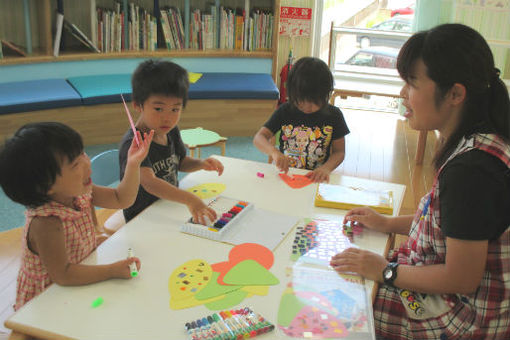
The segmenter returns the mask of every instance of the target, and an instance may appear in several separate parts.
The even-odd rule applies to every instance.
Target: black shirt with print
[[[330,155],[331,142],[340,138],[342,138],[350,132],[345,121],[343,114],[339,108],[329,104],[325,106],[318,111],[306,114],[299,110],[293,105],[289,103],[285,103],[278,108],[264,125],[275,134],[280,131],[278,142],[280,151],[290,158],[290,167],[302,168],[310,170],[316,169],[327,161]]]
[[[163,145],[153,142],[151,143],[148,155],[141,163],[141,167],[151,167],[156,176],[177,187],[178,187],[178,171],[181,160],[186,156],[186,150],[181,138],[178,127],[176,127],[167,134],[168,145]],[[149,193],[140,185],[137,197],[135,203],[130,207],[123,210],[126,223],[159,198]],[[119,156],[120,172],[120,178],[123,178],[127,161],[127,155],[134,135],[130,128],[124,136],[120,144]]]

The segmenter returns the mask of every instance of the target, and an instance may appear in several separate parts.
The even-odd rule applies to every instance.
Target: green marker
[[[138,273],[137,267],[135,262],[133,262],[129,264],[130,273],[131,277],[135,277],[139,274]],[[128,258],[134,257],[134,254],[132,248],[129,248],[128,251]]]
[[[93,301],[91,305],[93,307],[91,308],[96,308],[100,306],[104,301],[105,300],[101,297],[99,297]]]

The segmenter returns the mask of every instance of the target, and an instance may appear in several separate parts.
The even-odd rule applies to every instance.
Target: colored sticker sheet
[[[212,198],[217,196],[221,194],[226,188],[226,185],[222,183],[202,183],[204,184],[197,185],[187,189],[187,191],[192,193],[202,199]]]
[[[351,247],[357,247],[353,242],[353,238],[345,235],[343,225],[340,221],[336,220],[314,219],[304,218],[296,228],[294,241],[292,247],[291,260],[300,263],[306,263],[319,265],[329,267],[331,257]]]
[[[279,284],[279,279],[269,271],[274,262],[274,255],[269,249],[259,244],[251,243],[245,243],[232,248],[229,253],[228,260],[210,265],[206,261],[199,259],[188,261],[174,270],[169,278],[170,308],[175,309],[180,309],[203,305],[212,310],[219,310],[236,306],[246,298],[256,295],[268,295],[269,286]]]
[[[286,184],[292,188],[297,189],[305,187],[313,183],[314,182],[307,177],[303,175],[299,175],[295,174],[290,176],[286,174],[280,172],[279,176]]]
[[[281,298],[278,314],[278,325],[281,331],[286,335],[293,338],[308,338],[319,339],[340,338],[373,339],[375,334],[373,327],[371,304],[365,292],[363,279],[359,276],[349,275],[341,275],[332,270],[314,268],[307,266],[294,266],[289,277],[289,283]]]

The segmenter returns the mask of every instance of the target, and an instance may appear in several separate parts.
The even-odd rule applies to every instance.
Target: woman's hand
[[[339,273],[353,272],[362,276],[363,277],[374,281],[383,282],[382,273],[388,262],[384,257],[373,252],[356,248],[349,248],[344,251],[333,256],[330,261],[330,264],[333,269]]]
[[[349,221],[355,225],[375,230],[382,231],[387,231],[388,218],[382,215],[370,208],[366,207],[361,207],[359,208],[355,208],[351,210],[345,215],[343,223],[345,224]]]
[[[202,161],[202,169],[208,171],[217,171],[219,176],[222,175],[224,168],[222,163],[218,160],[214,158],[210,157]]]

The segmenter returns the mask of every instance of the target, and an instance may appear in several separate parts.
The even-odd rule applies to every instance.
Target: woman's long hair
[[[459,124],[450,136],[445,140],[437,151],[434,158],[434,164],[437,170],[448,159],[462,138],[476,132],[489,133],[495,133],[508,141],[510,137],[510,102],[507,88],[500,78],[499,70],[495,68],[493,55],[485,39],[476,30],[461,24],[444,24],[431,29],[414,34],[402,47],[398,57],[397,68],[401,77],[407,82],[415,62],[420,59],[425,63],[428,77],[436,83],[437,89],[435,96],[437,107],[441,103],[445,96],[455,83],[462,84],[466,89],[466,97],[461,113]]]

